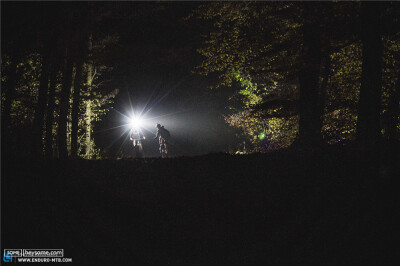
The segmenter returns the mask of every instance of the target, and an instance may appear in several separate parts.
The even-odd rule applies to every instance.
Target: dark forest
[[[394,226],[394,178],[400,176],[400,6],[398,2],[342,1],[300,2],[246,1],[198,2],[95,2],[41,2],[1,1],[1,238],[2,262],[29,262],[35,256],[24,255],[25,249],[63,249],[62,261],[83,265],[392,265],[396,249],[392,242],[397,231]]]

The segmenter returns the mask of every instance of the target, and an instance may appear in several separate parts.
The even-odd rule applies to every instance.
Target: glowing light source
[[[259,136],[259,137],[262,141],[265,137],[265,134],[264,133],[260,133]]]
[[[139,118],[130,118],[129,121],[129,126],[134,129],[138,129],[142,127],[143,125],[143,120]]]

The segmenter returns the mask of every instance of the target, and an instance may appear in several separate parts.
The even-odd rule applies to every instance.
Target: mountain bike
[[[160,137],[159,142],[160,146],[159,149],[161,157],[162,158],[168,158],[168,146],[167,142],[164,138]]]

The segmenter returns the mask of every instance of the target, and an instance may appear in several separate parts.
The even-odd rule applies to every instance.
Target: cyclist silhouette
[[[135,157],[138,158],[142,158],[143,156],[143,147],[142,142],[145,138],[145,137],[139,128],[131,128],[130,135],[130,139],[132,142],[134,147]]]
[[[170,136],[170,135],[169,131],[159,124],[156,124],[157,131],[156,133],[156,137],[153,139],[159,139],[159,143],[160,147],[159,149],[161,157],[163,158],[167,158],[168,156],[168,143]]]

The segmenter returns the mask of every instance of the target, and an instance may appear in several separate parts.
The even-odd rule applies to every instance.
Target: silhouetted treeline
[[[34,157],[41,156],[65,158],[69,156],[75,157],[79,155],[90,159],[98,156],[91,133],[94,122],[108,109],[107,105],[118,92],[113,87],[107,86],[107,81],[100,75],[110,72],[103,55],[109,44],[117,41],[113,31],[102,32],[98,26],[104,18],[111,17],[113,5],[89,3],[55,3],[39,2],[37,3],[2,3],[3,20],[2,43],[2,142],[4,150],[8,152],[29,154]]]

